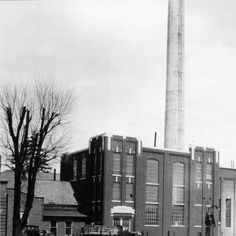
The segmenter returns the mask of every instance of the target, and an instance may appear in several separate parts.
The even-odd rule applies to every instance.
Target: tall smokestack
[[[166,149],[167,148],[182,150],[184,149],[184,75],[183,71],[184,65],[184,0],[169,0],[168,25],[168,34],[167,57],[167,72],[166,95],[166,101],[165,124],[165,141],[164,145]]]

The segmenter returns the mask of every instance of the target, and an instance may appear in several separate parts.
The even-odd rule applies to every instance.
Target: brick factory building
[[[116,226],[121,225],[126,229],[140,232],[146,236],[185,236],[226,235],[219,222],[220,206],[220,182],[219,153],[212,149],[197,147],[190,148],[189,152],[164,149],[148,148],[142,147],[141,142],[135,138],[103,134],[90,139],[88,148],[80,151],[64,154],[61,160],[61,180],[71,182],[80,206],[79,211],[88,216],[88,222],[108,226]]]

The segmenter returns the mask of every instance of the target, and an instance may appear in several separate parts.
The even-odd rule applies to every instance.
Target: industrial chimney
[[[169,0],[168,21],[168,32],[167,55],[167,71],[166,94],[166,100],[165,123],[165,138],[164,147],[166,148],[182,150],[184,149],[184,75],[183,71],[184,65],[184,0]]]

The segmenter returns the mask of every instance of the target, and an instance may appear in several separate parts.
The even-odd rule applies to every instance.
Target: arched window
[[[175,162],[173,165],[173,176],[172,181],[173,179],[172,194],[172,224],[175,225],[184,225],[184,207],[185,179],[185,167],[184,163],[180,162]]]
[[[146,163],[146,220],[145,224],[148,225],[158,225],[159,223],[159,161],[153,159],[149,159]]]

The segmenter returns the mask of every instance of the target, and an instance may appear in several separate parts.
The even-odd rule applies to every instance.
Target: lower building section
[[[82,214],[78,211],[78,204],[76,201],[70,182],[51,180],[45,179],[47,177],[48,173],[41,173],[41,177],[45,178],[36,180],[35,194],[32,208],[30,212],[27,224],[29,226],[37,226],[39,230],[44,230],[52,233],[56,236],[79,236],[81,232],[81,227],[86,223],[86,216]],[[12,231],[13,206],[14,200],[14,173],[11,171],[0,172],[0,236],[12,236]],[[20,215],[23,215],[26,196],[25,190],[22,186]]]

